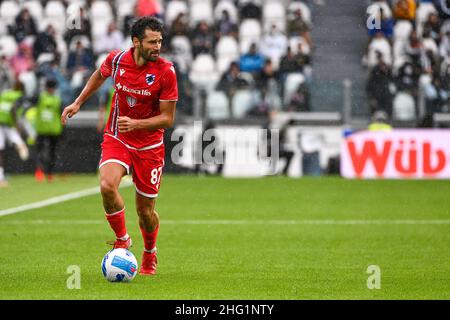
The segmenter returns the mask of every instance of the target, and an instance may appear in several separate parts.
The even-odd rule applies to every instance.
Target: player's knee
[[[102,195],[110,195],[115,193],[117,188],[113,182],[111,180],[107,179],[101,179],[100,184],[100,188]]]

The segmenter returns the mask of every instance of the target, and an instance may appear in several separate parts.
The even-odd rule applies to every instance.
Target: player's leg
[[[156,273],[157,260],[156,255],[157,251],[156,244],[159,228],[159,216],[155,209],[156,200],[142,195],[136,192],[136,207],[139,219],[139,225],[144,242],[144,250],[140,274],[151,275]]]
[[[56,163],[56,148],[58,141],[59,137],[57,136],[50,136],[49,139],[49,154],[48,161],[47,178],[50,182],[53,178],[53,173]]]
[[[139,223],[144,242],[144,249],[140,274],[145,275],[152,275],[156,273],[157,260],[156,255],[156,243],[159,230],[159,216],[155,209],[156,198],[158,195],[161,179],[162,170],[164,163],[164,146],[149,150],[144,153],[136,152],[131,153],[133,161],[133,179],[136,189],[136,207],[139,218]]]
[[[99,171],[100,175],[100,189],[102,197],[104,210],[105,210],[105,216],[116,236],[116,239],[113,244],[115,248],[127,248],[131,246],[131,240],[127,232],[125,220],[125,207],[123,199],[119,192],[119,186],[122,178],[127,172],[126,168],[120,164],[115,162],[110,162],[101,166]]]
[[[8,140],[14,145],[22,161],[24,161],[28,160],[29,156],[29,151],[27,145],[25,144],[16,128],[8,128],[4,131],[6,131],[6,135]]]

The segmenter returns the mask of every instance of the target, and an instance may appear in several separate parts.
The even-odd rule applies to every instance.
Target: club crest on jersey
[[[150,85],[154,83],[155,79],[155,74],[146,74],[146,81],[148,85]]]
[[[126,99],[128,104],[132,109],[136,104],[137,100],[135,98],[128,96],[126,96]]]

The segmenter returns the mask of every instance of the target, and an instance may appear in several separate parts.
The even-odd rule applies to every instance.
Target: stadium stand
[[[368,19],[372,18],[374,25],[368,25],[369,44],[368,49],[363,61],[368,70],[367,92],[370,110],[372,114],[380,110],[387,112],[395,126],[408,127],[425,127],[434,126],[433,119],[443,119],[438,114],[450,112],[450,86],[449,82],[450,42],[450,1],[432,0],[374,0],[368,6]]]
[[[286,99],[302,85],[302,91],[307,90],[311,76],[312,41],[309,32],[312,28],[313,17],[310,1],[234,0],[140,0],[120,1],[116,0],[24,1],[7,0],[0,3],[0,54],[9,62],[20,52],[22,43],[32,47],[35,39],[45,39],[45,47],[39,46],[39,52],[34,52],[32,61],[26,62],[34,66],[26,71],[25,61],[19,60],[21,65],[14,70],[10,62],[2,66],[18,77],[22,71],[35,73],[36,84],[29,86],[41,90],[46,77],[58,75],[59,88],[66,88],[64,96],[66,102],[76,95],[105,52],[114,49],[126,49],[130,44],[128,27],[133,20],[143,14],[153,14],[164,20],[167,31],[162,56],[173,61],[183,82],[179,90],[193,89],[191,93],[182,91],[179,95],[194,96],[193,106],[179,105],[180,116],[206,118],[210,116],[218,118],[237,117],[244,120],[255,115],[249,111],[263,99],[270,101],[269,109],[288,110]],[[219,81],[233,62],[239,63],[249,51],[252,44],[256,45],[258,53],[261,57],[260,66],[249,72],[241,70],[241,77],[248,85],[235,97],[217,87]],[[255,80],[264,63],[269,60],[274,70],[274,78],[279,85],[268,93],[262,93]],[[290,68],[280,70],[280,63],[287,54],[289,46],[292,53]],[[98,97],[94,97],[83,110],[96,110]],[[290,25],[290,19],[298,19],[300,13],[302,25]],[[294,83],[285,84],[286,79],[295,79]],[[28,14],[23,13],[24,9],[28,9]],[[253,59],[247,63],[256,63]]]

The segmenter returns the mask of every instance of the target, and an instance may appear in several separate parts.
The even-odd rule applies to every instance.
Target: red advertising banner
[[[346,178],[383,178],[400,179],[409,178],[418,179],[422,178],[441,179],[450,179],[450,130],[407,130],[399,129],[388,132],[377,132],[367,131],[354,133],[344,138],[341,148],[341,175]]]

